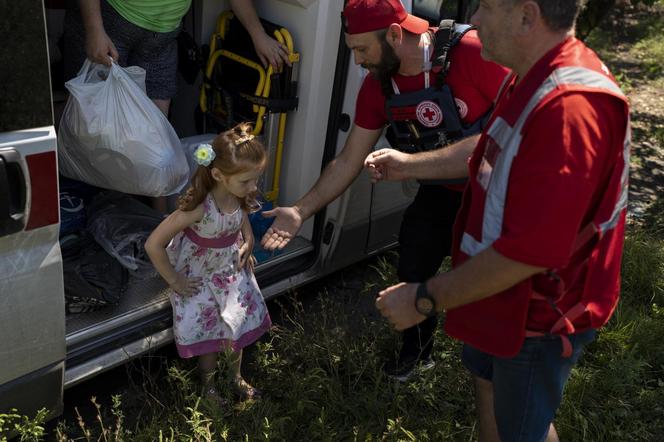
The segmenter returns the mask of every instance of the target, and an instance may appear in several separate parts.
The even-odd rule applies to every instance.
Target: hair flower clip
[[[210,144],[200,144],[194,152],[194,158],[198,164],[206,167],[210,165],[216,156],[215,152]]]

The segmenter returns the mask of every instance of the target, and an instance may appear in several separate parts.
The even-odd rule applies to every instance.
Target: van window
[[[0,64],[0,132],[4,132],[53,125],[53,119],[50,90],[49,66],[44,29],[45,24],[41,0],[25,0],[13,2],[3,2],[3,24],[0,28]]]

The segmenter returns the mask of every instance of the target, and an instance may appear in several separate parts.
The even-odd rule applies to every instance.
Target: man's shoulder
[[[372,97],[377,94],[382,95],[380,83],[378,79],[371,73],[368,73],[365,77],[363,81],[361,86],[359,98],[366,97]]]
[[[480,54],[482,45],[476,30],[471,30],[466,33],[461,39],[452,49],[456,54],[462,54],[467,56],[471,56],[481,58]]]

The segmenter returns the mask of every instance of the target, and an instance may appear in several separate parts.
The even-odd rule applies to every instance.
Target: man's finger
[[[290,240],[291,239],[280,237],[280,239],[276,246],[277,249],[281,250],[287,245]]]
[[[265,247],[272,237],[274,230],[270,227],[263,236],[261,240],[261,244],[264,248]]]
[[[275,233],[277,232],[273,232],[273,233],[269,235],[263,246],[265,249],[270,250],[274,250],[276,247],[277,242],[279,241],[279,236]]]

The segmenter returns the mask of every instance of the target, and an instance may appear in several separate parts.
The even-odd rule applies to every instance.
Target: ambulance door
[[[51,101],[50,80],[43,5],[41,0],[25,0],[20,2],[4,2],[2,14],[5,25],[0,27],[0,39],[3,43],[0,53],[0,187],[0,414],[15,407],[22,414],[31,415],[43,406],[55,415],[61,411],[65,349],[65,323],[62,263],[58,239],[59,220],[56,142]]]

